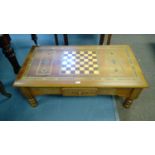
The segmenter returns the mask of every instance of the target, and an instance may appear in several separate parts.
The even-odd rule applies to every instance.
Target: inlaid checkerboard
[[[95,75],[99,74],[99,70],[97,56],[95,51],[64,51],[63,53],[61,67],[61,74],[65,74],[67,75],[71,74],[76,75],[89,75],[91,74]]]

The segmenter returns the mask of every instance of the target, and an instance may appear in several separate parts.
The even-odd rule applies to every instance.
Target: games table
[[[149,86],[145,79],[141,69],[132,51],[128,45],[99,45],[97,46],[33,46],[31,49],[14,83],[14,86],[19,88],[23,94],[28,100],[31,106],[35,107],[37,103],[35,96],[49,94],[53,95],[76,96],[84,96],[107,95],[115,95],[125,97],[124,107],[129,108],[133,100],[137,98],[143,89]]]

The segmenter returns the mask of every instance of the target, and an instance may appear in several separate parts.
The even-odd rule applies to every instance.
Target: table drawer
[[[98,91],[98,95],[112,95],[125,96],[123,97],[129,96],[132,90],[132,88],[99,88]]]
[[[99,89],[95,88],[62,88],[62,95],[67,96],[96,96],[97,94],[97,90]]]
[[[61,94],[61,89],[59,88],[43,88],[39,87],[37,88],[32,88],[30,89],[32,93],[32,94],[36,95],[40,95],[53,94],[54,95]]]

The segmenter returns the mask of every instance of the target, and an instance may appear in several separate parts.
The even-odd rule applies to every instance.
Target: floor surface
[[[116,34],[114,35],[113,35],[111,44],[128,44],[133,49],[134,53],[136,56],[138,61],[149,84],[149,88],[145,89],[140,95],[139,98],[134,101],[133,104],[130,109],[124,109],[121,104],[122,103],[122,99],[117,97],[117,107],[119,112],[120,120],[137,121],[154,121],[155,119],[155,35],[152,34],[148,35],[149,34],[143,35],[132,34],[128,35],[122,35]]]

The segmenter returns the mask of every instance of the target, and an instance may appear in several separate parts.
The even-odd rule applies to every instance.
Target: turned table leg
[[[37,105],[37,101],[34,96],[31,92],[32,91],[28,88],[20,88],[20,89],[22,93],[28,100],[28,101],[32,107],[36,107]]]
[[[132,104],[134,99],[138,98],[138,97],[142,90],[141,88],[136,88],[132,89],[130,94],[125,100],[123,104],[123,107],[126,108],[130,108]]]
[[[130,108],[131,104],[132,106],[133,100],[134,99],[126,98],[123,104],[123,107],[126,108]]]

